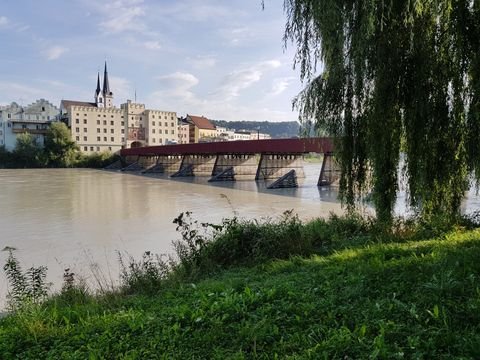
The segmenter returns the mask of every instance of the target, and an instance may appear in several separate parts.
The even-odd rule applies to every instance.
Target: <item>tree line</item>
[[[91,167],[98,168],[103,167],[114,161],[116,156],[108,152],[89,155],[82,154],[76,144],[71,138],[70,132],[65,124],[61,122],[54,122],[50,124],[45,135],[43,146],[37,142],[37,138],[27,132],[22,133],[17,136],[15,147],[11,152],[7,151],[4,147],[0,147],[0,168],[35,168],[50,167],[57,168],[80,167]]]

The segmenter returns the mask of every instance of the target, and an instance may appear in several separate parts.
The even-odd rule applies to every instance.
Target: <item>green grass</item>
[[[376,359],[480,359],[480,229],[457,229],[430,239],[421,239],[407,230],[387,237],[357,223],[335,219],[329,223],[319,220],[308,224],[286,225],[282,231],[298,235],[297,244],[290,249],[302,255],[289,256],[280,251],[282,259],[268,259],[267,253],[277,254],[270,246],[281,246],[280,236],[264,249],[257,248],[263,234],[272,240],[271,229],[258,225],[257,241],[250,244],[242,243],[242,247],[252,250],[233,258],[225,244],[242,238],[241,228],[252,238],[253,232],[242,225],[217,240],[216,246],[206,245],[200,258],[195,276],[161,280],[155,292],[122,292],[94,297],[83,292],[73,294],[66,292],[51,298],[41,306],[29,306],[0,321],[0,358],[57,359],[172,359],[284,359]],[[204,256],[219,256],[220,250],[230,254],[229,262],[210,259],[209,267]],[[299,248],[298,243],[309,244]]]

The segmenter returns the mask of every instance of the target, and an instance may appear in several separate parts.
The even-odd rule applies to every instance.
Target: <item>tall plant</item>
[[[351,210],[360,195],[371,188],[378,218],[383,221],[390,221],[397,193],[401,138],[406,156],[410,205],[427,218],[437,214],[454,215],[459,211],[460,203],[467,185],[468,174],[473,171],[478,183],[480,172],[480,0],[474,0],[284,0],[287,21],[284,39],[287,45],[291,40],[296,47],[294,64],[300,68],[300,77],[307,85],[294,101],[303,121],[314,119],[317,127],[326,127],[338,140],[338,156],[342,172],[340,186],[341,198]]]

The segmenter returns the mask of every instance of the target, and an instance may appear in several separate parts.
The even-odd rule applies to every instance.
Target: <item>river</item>
[[[331,212],[342,213],[336,198],[337,192],[335,187],[320,189],[316,186],[320,164],[305,164],[306,178],[301,180],[299,188],[267,190],[264,184],[251,181],[241,181],[233,183],[208,183],[206,178],[188,178],[180,180],[171,180],[165,175],[150,177],[127,173],[85,169],[46,169],[0,170],[0,250],[9,247],[16,248],[15,254],[24,268],[43,265],[48,267],[48,281],[53,284],[53,289],[58,289],[62,282],[63,270],[67,268],[83,277],[94,286],[99,282],[115,284],[118,278],[118,266],[117,251],[139,258],[146,249],[155,253],[172,253],[172,241],[180,239],[172,220],[182,212],[191,211],[195,219],[204,222],[220,223],[223,218],[231,218],[237,215],[246,219],[277,218],[286,210],[292,209],[303,219],[327,215]],[[463,206],[468,210],[480,209],[480,197],[472,191]],[[3,306],[7,289],[7,282],[3,270],[0,275],[0,310]],[[0,251],[0,264],[5,264],[8,251]]]

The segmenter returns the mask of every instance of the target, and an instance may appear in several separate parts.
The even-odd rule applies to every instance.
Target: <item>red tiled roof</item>
[[[200,129],[214,130],[216,129],[214,125],[206,118],[202,116],[201,117],[199,116],[187,115],[187,119],[191,121],[196,126]]]
[[[75,106],[92,107],[96,107],[98,106],[94,103],[78,101],[66,100],[62,100],[62,106],[65,108],[67,108],[71,106]]]

